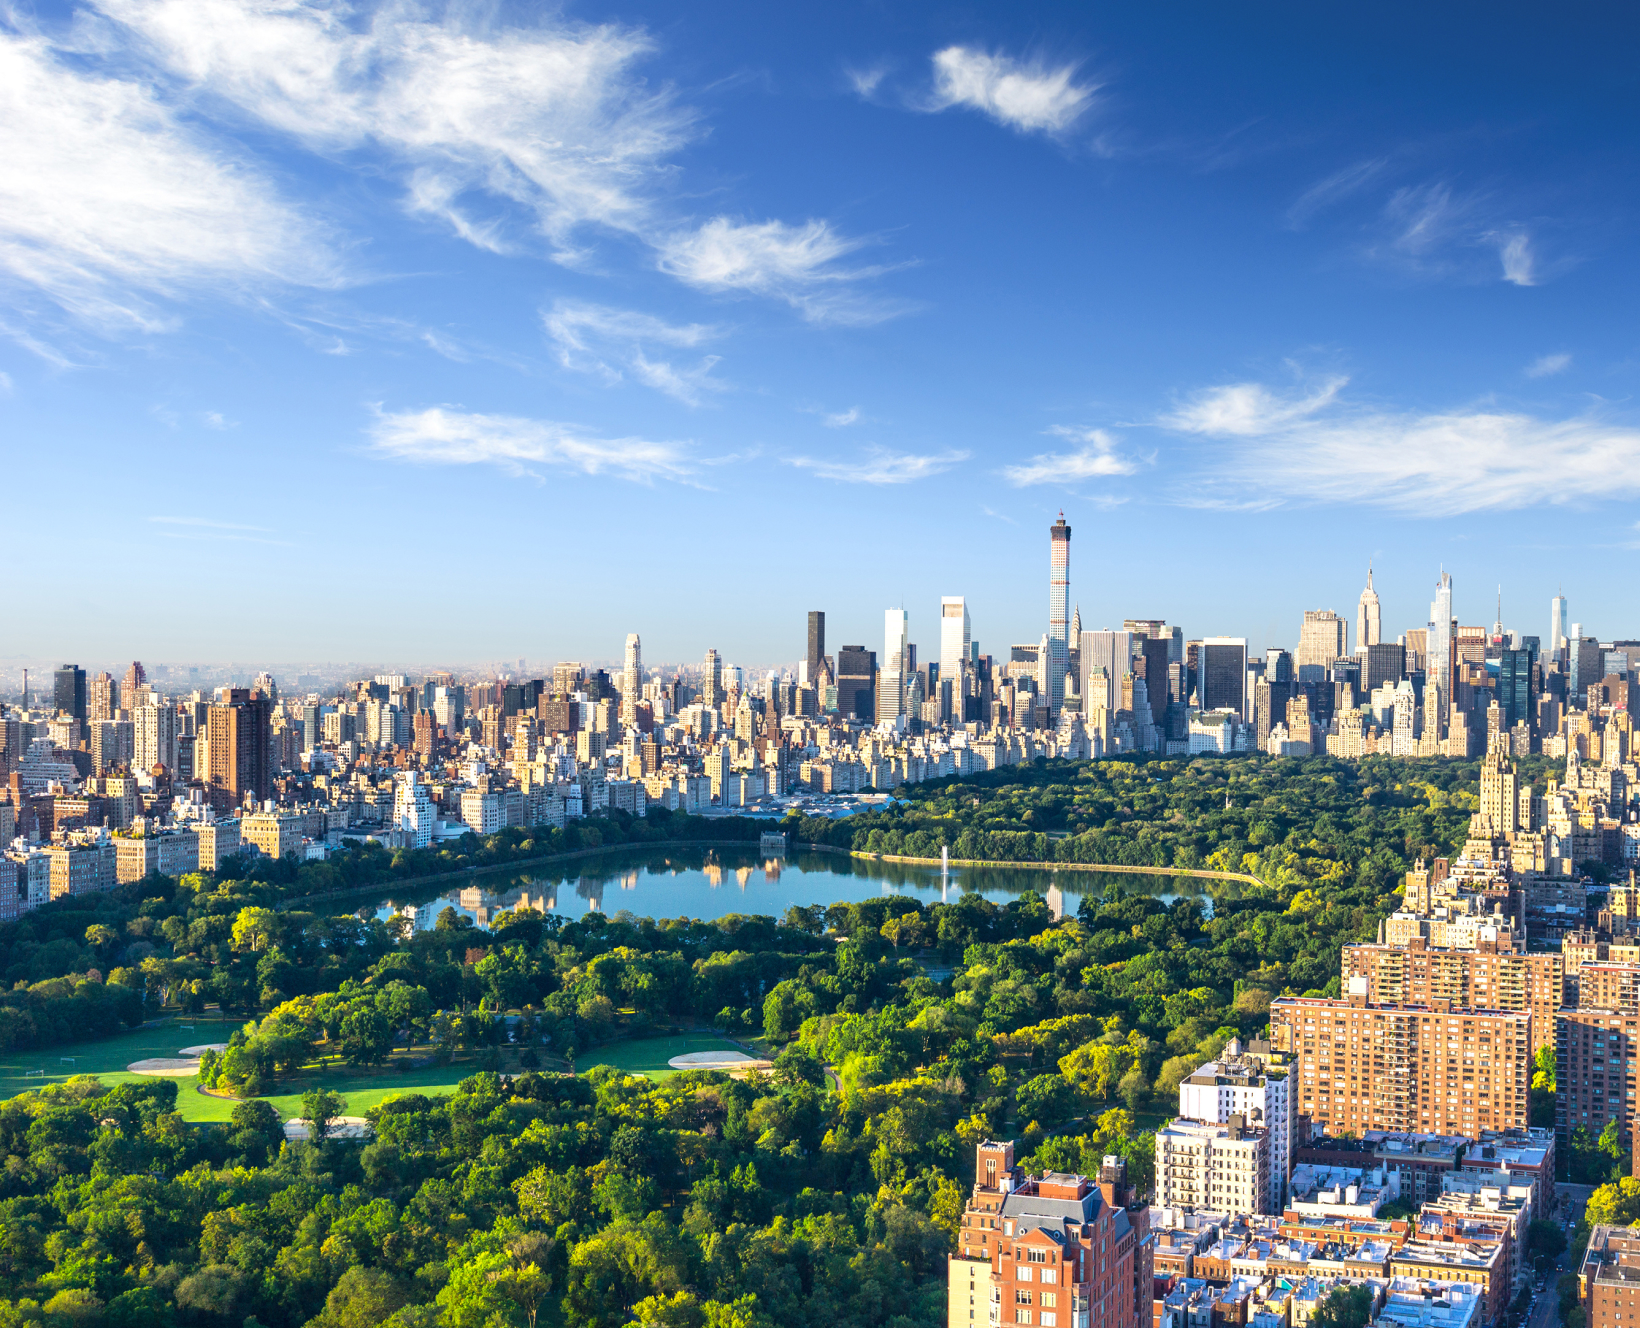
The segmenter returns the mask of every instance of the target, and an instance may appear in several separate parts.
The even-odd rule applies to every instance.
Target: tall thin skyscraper
[[[885,610],[884,662],[880,674],[877,719],[881,721],[891,721],[903,714],[906,661],[908,644],[908,612],[902,608]]]
[[[808,624],[806,666],[806,676],[803,680],[809,687],[816,687],[820,684],[821,662],[825,655],[825,613],[821,611],[809,611],[808,616]]]
[[[1361,594],[1358,604],[1356,649],[1359,653],[1370,646],[1381,644],[1381,611],[1379,598],[1374,590],[1372,568],[1370,562],[1366,587]]]
[[[1431,605],[1428,629],[1425,692],[1426,732],[1432,717],[1437,727],[1437,737],[1444,731],[1452,697],[1454,641],[1454,624],[1452,612],[1452,577],[1442,570],[1436,589],[1435,598]]]
[[[74,664],[65,664],[58,667],[54,676],[54,704],[56,710],[82,722],[87,719],[87,679],[85,670]]]
[[[1048,700],[1053,714],[1057,716],[1063,702],[1065,673],[1068,667],[1070,618],[1069,589],[1069,552],[1072,531],[1061,512],[1058,520],[1050,529],[1050,616],[1048,636],[1050,654]]]
[[[715,648],[709,648],[706,653],[703,669],[702,690],[701,701],[708,706],[717,706],[723,699],[723,683],[721,657]]]
[[[956,695],[960,696],[962,664],[969,659],[971,624],[964,597],[959,596],[945,596],[941,601],[939,674],[940,680],[952,680]]]
[[[641,641],[637,633],[627,634],[625,644],[620,717],[623,724],[631,725],[636,723],[636,708],[642,693]]]
[[[1550,651],[1557,651],[1566,643],[1567,609],[1567,600],[1563,593],[1558,593],[1551,601],[1551,624],[1548,647]]]

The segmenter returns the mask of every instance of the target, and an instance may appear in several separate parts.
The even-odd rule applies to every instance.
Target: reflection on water
[[[790,905],[832,904],[901,893],[930,903],[974,893],[1000,905],[1031,890],[1043,895],[1055,916],[1075,915],[1083,899],[1147,894],[1167,903],[1180,897],[1195,899],[1211,914],[1214,894],[1233,899],[1237,883],[1186,877],[1003,867],[950,868],[850,858],[844,855],[800,852],[786,859],[764,858],[752,851],[668,849],[662,850],[613,850],[605,857],[552,869],[489,872],[458,890],[401,891],[370,906],[380,920],[403,914],[417,930],[433,928],[442,909],[451,907],[480,927],[490,927],[502,911],[522,907],[574,917],[605,911],[609,893],[619,891],[617,909],[641,916],[711,920],[733,913],[781,916]]]

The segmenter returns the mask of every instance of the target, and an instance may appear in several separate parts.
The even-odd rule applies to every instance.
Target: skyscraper
[[[237,809],[249,798],[259,801],[272,795],[269,756],[272,706],[266,697],[249,689],[220,689],[217,702],[210,704],[206,720],[207,763],[198,773],[208,787],[214,805],[221,811]]]
[[[56,710],[83,722],[87,719],[87,696],[86,671],[73,664],[66,664],[58,667],[54,676],[54,706]]]
[[[825,655],[825,613],[821,611],[809,611],[808,616],[808,624],[806,666],[806,676],[802,681],[811,687],[818,687],[820,680],[821,662]]]
[[[1425,694],[1426,733],[1432,716],[1436,726],[1436,736],[1443,736],[1452,696],[1455,623],[1452,612],[1452,577],[1443,570],[1437,584],[1435,598],[1431,605],[1427,642]]]
[[[843,718],[856,718],[870,722],[876,717],[874,708],[876,663],[874,654],[862,646],[843,645],[839,650],[837,657],[837,711]]]
[[[1063,703],[1064,676],[1068,666],[1070,618],[1069,591],[1069,550],[1072,531],[1061,512],[1058,520],[1050,529],[1050,555],[1049,688],[1047,699],[1053,714],[1057,715]]]
[[[1134,633],[1130,631],[1107,631],[1082,632],[1079,641],[1080,670],[1079,689],[1083,698],[1084,714],[1090,714],[1094,708],[1104,706],[1114,709],[1119,696],[1122,678],[1132,671]],[[1102,669],[1105,691],[1101,690],[1095,680]]]
[[[701,699],[704,704],[715,707],[724,700],[721,656],[715,648],[709,648],[706,652],[703,670]]]
[[[115,717],[115,713],[120,707],[120,695],[118,685],[106,670],[90,677],[87,684],[88,704],[88,720],[92,723],[112,721]]]
[[[631,726],[636,723],[636,707],[642,696],[641,642],[638,633],[631,633],[626,636],[624,653],[620,718],[623,725]]]
[[[1201,708],[1205,710],[1226,709],[1234,710],[1239,717],[1245,714],[1246,688],[1246,639],[1227,638],[1204,638],[1199,645],[1199,687]]]
[[[908,612],[902,608],[885,610],[884,659],[880,675],[876,713],[878,721],[891,721],[903,714],[905,674],[907,662],[908,632]]]
[[[962,666],[969,658],[971,624],[964,598],[960,596],[945,596],[941,601],[939,676],[942,681],[950,680],[957,689],[956,695],[960,696]]]
[[[132,713],[134,722],[134,767],[138,773],[149,773],[156,764],[173,771],[176,765],[177,713],[168,703],[151,704],[137,707]]]
[[[1366,585],[1358,601],[1356,648],[1358,652],[1370,646],[1381,644],[1381,612],[1379,598],[1374,590],[1371,563]]]
[[[1307,667],[1317,667],[1323,672],[1319,676],[1310,678],[1300,672],[1300,681],[1321,681],[1334,660],[1347,653],[1347,623],[1332,610],[1305,610],[1303,616],[1300,640],[1295,663],[1301,671]]]
[[[1563,593],[1558,593],[1551,601],[1551,623],[1548,648],[1551,652],[1558,651],[1565,645],[1567,634],[1567,600]]]

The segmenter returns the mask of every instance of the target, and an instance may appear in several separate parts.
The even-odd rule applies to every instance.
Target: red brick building
[[[1147,1210],[1127,1183],[1125,1161],[1107,1156],[1097,1180],[1059,1172],[1027,1177],[1014,1164],[1014,1144],[986,1142],[977,1149],[975,1187],[958,1235],[958,1251],[950,1260],[948,1282],[948,1328],[1001,1328],[1005,1325],[1028,1325],[1032,1328],[1145,1328],[1152,1312],[1152,1245]]]

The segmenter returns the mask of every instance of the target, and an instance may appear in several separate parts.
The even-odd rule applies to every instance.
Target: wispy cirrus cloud
[[[340,288],[362,277],[338,202],[316,206],[287,197],[262,157],[279,154],[278,177],[293,181],[292,151],[396,184],[402,209],[489,253],[538,253],[583,267],[601,232],[636,240],[664,270],[699,288],[785,300],[815,322],[869,323],[897,310],[844,290],[881,269],[841,269],[834,260],[859,245],[828,222],[689,220],[678,207],[676,152],[698,135],[698,113],[645,73],[657,46],[646,30],[629,25],[576,23],[552,12],[509,24],[486,6],[395,0],[355,5],[336,0],[87,0],[71,25],[52,31],[0,14],[0,278],[36,290],[102,334],[167,330],[185,296],[267,297],[271,286]],[[72,360],[25,327],[17,335],[58,363]],[[425,343],[438,354],[464,353],[449,337],[429,336]],[[674,386],[690,373],[671,365],[655,380]],[[339,337],[319,349],[340,355],[351,348]]]
[[[340,264],[324,230],[284,198],[268,180],[181,115],[142,80],[90,74],[70,63],[44,37],[7,28],[0,19],[0,211],[0,272],[13,286],[37,290],[70,315],[104,333],[154,332],[175,320],[165,302],[210,287],[236,293],[272,285],[333,286],[340,280]]]
[[[1050,483],[1069,483],[1098,478],[1107,478],[1131,474],[1137,469],[1137,462],[1118,453],[1116,440],[1103,429],[1053,426],[1046,432],[1083,445],[1073,451],[1038,454],[1019,464],[1004,467],[1001,473],[1010,484],[1021,487]]]
[[[1232,384],[1198,393],[1161,421],[1164,427],[1217,440],[1226,450],[1208,459],[1207,468],[1246,488],[1247,500],[1219,494],[1217,502],[1264,507],[1283,502],[1361,503],[1428,517],[1482,512],[1518,510],[1541,505],[1640,496],[1640,429],[1588,414],[1559,420],[1488,406],[1429,412],[1399,411],[1350,404],[1340,396],[1346,380],[1334,378],[1309,395],[1285,396],[1260,383]]]
[[[850,426],[858,422],[861,418],[861,413],[858,407],[852,407],[844,411],[832,413],[823,413],[821,417],[822,424],[829,428],[841,428]]]
[[[904,313],[906,305],[865,296],[852,286],[885,270],[879,267],[845,267],[838,262],[864,246],[865,240],[845,236],[823,219],[794,226],[780,221],[744,222],[720,215],[695,228],[677,231],[660,242],[658,264],[663,271],[694,287],[717,293],[749,293],[786,301],[812,323],[868,326]]]
[[[934,87],[926,109],[937,111],[959,106],[975,110],[1018,132],[1061,133],[1073,126],[1092,105],[1099,85],[1076,81],[1077,66],[1071,63],[1053,67],[955,44],[933,55]]]
[[[1539,378],[1557,375],[1569,367],[1573,358],[1570,353],[1562,352],[1543,355],[1527,366],[1524,372],[1529,378]]]
[[[369,146],[384,153],[401,180],[407,209],[439,220],[468,242],[498,252],[514,248],[521,237],[504,204],[520,205],[561,254],[574,251],[574,230],[588,222],[629,231],[644,225],[665,159],[692,135],[694,116],[667,91],[650,89],[635,67],[654,50],[644,31],[616,24],[584,25],[548,16],[530,25],[502,25],[477,8],[389,4],[364,12],[337,0],[298,5],[274,0],[97,0],[100,9],[132,34],[154,60],[196,89],[323,153],[350,153]]]
[[[253,525],[221,522],[203,518],[180,516],[154,516],[146,519],[149,523],[169,528],[154,532],[163,538],[203,542],[236,542],[281,547],[298,547],[293,541],[268,538],[273,532],[270,528]]]
[[[628,373],[640,382],[690,405],[700,405],[706,394],[724,391],[728,385],[710,375],[721,357],[707,354],[693,367],[680,367],[665,359],[649,358],[654,347],[692,349],[722,335],[721,328],[699,323],[676,325],[645,313],[580,302],[558,301],[541,315],[559,361],[566,368],[601,376],[607,383],[621,382]]]
[[[1348,380],[1340,375],[1327,379],[1307,396],[1285,397],[1258,383],[1229,384],[1196,392],[1161,419],[1163,426],[1182,432],[1227,437],[1252,437],[1270,434],[1312,415],[1334,402]]]
[[[806,470],[820,478],[839,482],[878,485],[904,484],[940,474],[967,459],[969,452],[959,450],[933,454],[902,453],[879,447],[870,447],[858,459],[796,457],[787,459],[787,464]]]
[[[417,411],[379,412],[368,431],[373,452],[380,457],[419,464],[448,465],[494,465],[514,475],[537,474],[542,470],[611,477],[649,485],[658,480],[690,481],[697,469],[684,444],[631,437],[603,438],[576,425],[520,417],[469,412],[449,407],[435,407]]]

